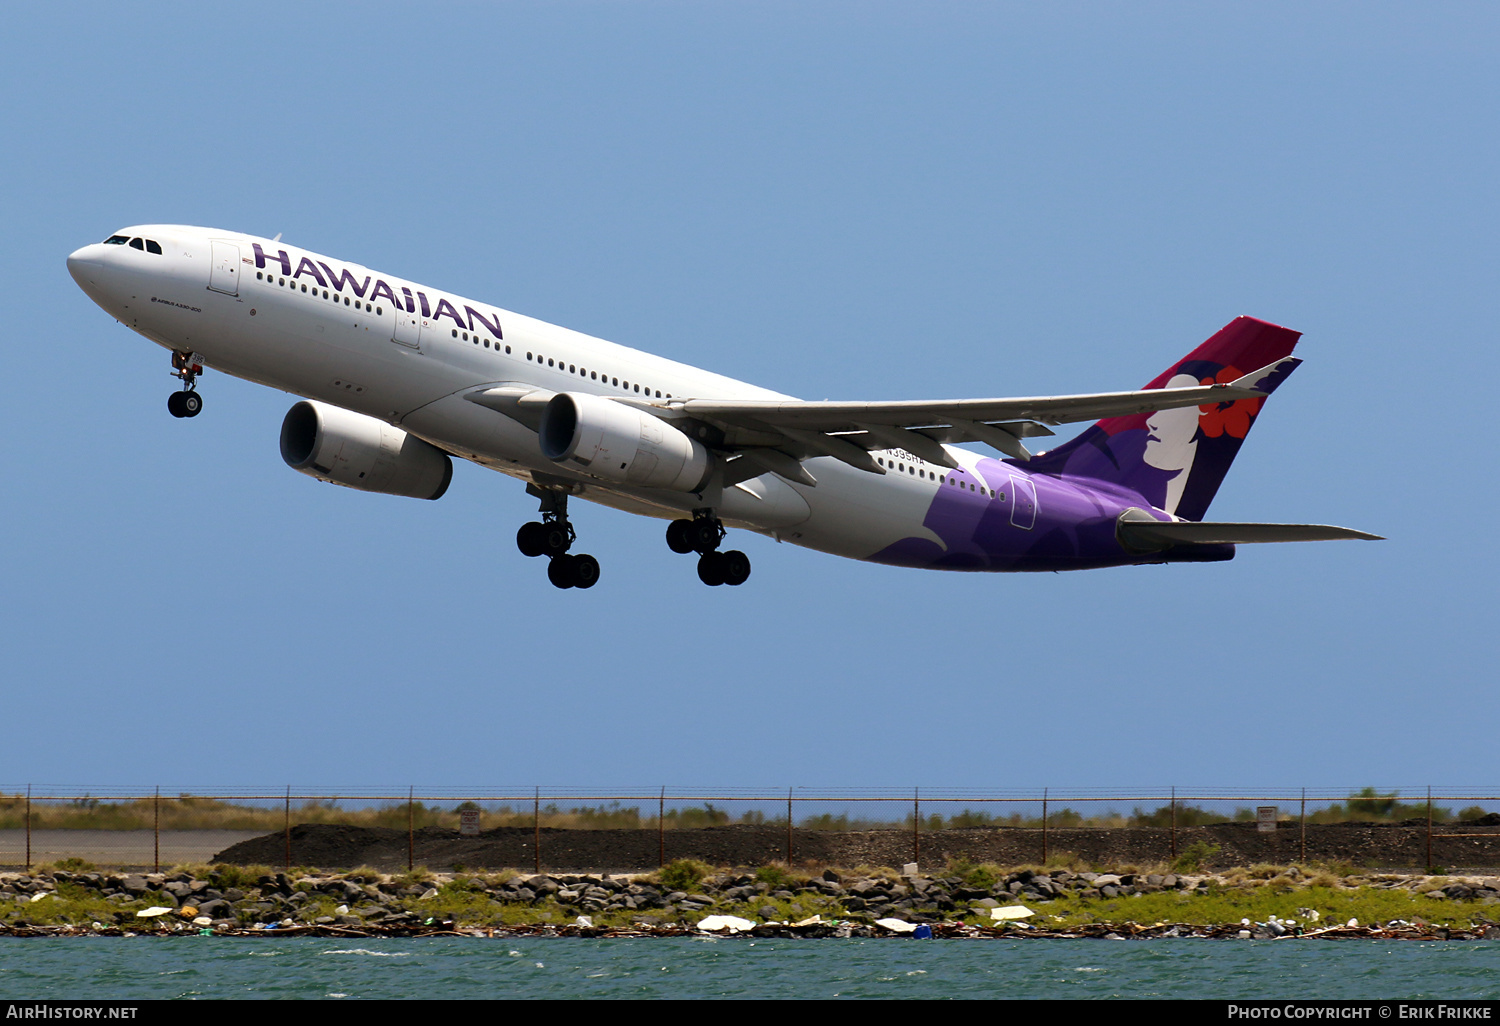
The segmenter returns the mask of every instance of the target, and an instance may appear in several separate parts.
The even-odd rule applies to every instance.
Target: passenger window
[[[146,250],[149,253],[158,255],[162,255],[163,252],[160,246],[157,242],[150,240],[145,240]]]
[[[134,238],[129,241],[129,246],[138,250],[144,250],[144,244],[142,238]]]

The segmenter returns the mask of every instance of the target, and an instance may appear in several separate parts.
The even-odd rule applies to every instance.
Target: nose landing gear
[[[172,416],[179,418],[195,418],[201,411],[203,404],[202,398],[196,391],[196,377],[203,372],[201,360],[196,353],[184,353],[172,352],[173,376],[179,378],[183,383],[182,390],[172,393],[169,397],[167,405]]]
[[[697,551],[700,555],[697,568],[699,579],[709,586],[731,585],[738,586],[747,580],[751,572],[750,560],[739,550],[717,551],[726,533],[722,523],[709,509],[694,510],[693,520],[681,519],[670,522],[666,532],[668,546],[680,555]]]
[[[524,524],[517,532],[517,545],[522,554],[531,557],[547,555],[549,562],[547,573],[552,584],[561,589],[575,588],[586,589],[597,583],[600,573],[599,563],[593,556],[586,554],[568,554],[576,538],[576,533],[567,516],[567,493],[528,485],[527,492],[540,499],[541,521]]]

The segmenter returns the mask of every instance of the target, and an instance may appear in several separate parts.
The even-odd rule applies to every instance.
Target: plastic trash
[[[744,932],[753,929],[756,924],[751,921],[738,917],[726,915],[709,916],[698,922],[696,928],[701,931],[710,932],[716,932],[726,930],[732,933]]]
[[[1035,915],[1034,911],[1023,905],[1014,905],[992,908],[990,912],[991,920],[1014,920],[1026,918]]]
[[[930,924],[918,924],[912,933],[913,939],[931,939],[933,935]]]
[[[896,933],[910,933],[915,931],[916,925],[897,919],[891,918],[881,919],[876,921],[875,925],[879,926]]]

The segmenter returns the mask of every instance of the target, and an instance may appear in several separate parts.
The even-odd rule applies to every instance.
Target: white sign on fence
[[[1259,832],[1273,832],[1277,829],[1278,807],[1274,806],[1259,806],[1257,810],[1257,827]]]

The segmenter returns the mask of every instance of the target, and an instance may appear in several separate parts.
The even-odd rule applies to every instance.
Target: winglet
[[[1227,388],[1251,390],[1261,395],[1266,395],[1275,387],[1263,389],[1258,386],[1267,379],[1278,375],[1283,377],[1301,363],[1301,359],[1289,357],[1274,362],[1242,376],[1227,384]]]

